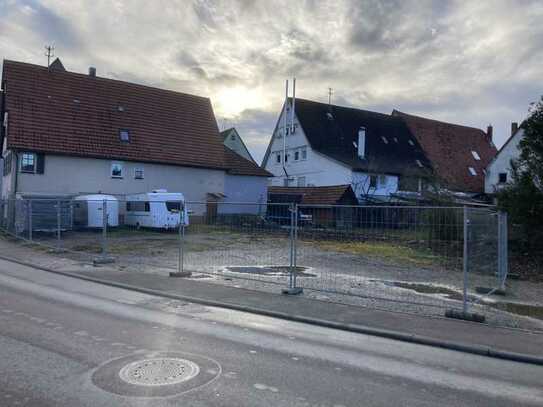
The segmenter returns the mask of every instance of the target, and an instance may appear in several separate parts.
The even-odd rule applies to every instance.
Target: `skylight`
[[[408,143],[412,146],[414,146],[414,142],[410,139],[409,138]]]
[[[476,176],[477,174],[476,170],[472,167],[468,167],[468,169],[470,173],[472,176]]]
[[[393,139],[395,143],[398,143],[398,139],[399,138],[395,137]]]
[[[471,152],[473,156],[474,159],[478,161],[482,159],[480,158],[479,154],[476,151],[472,150]]]
[[[382,139],[385,144],[388,144],[389,143],[387,138],[385,136],[381,136]]]
[[[416,162],[418,166],[422,168],[423,166],[423,165],[419,159],[416,159]]]

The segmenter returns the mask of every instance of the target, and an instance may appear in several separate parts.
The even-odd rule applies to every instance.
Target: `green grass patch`
[[[345,242],[323,241],[315,243],[317,247],[324,250],[350,254],[377,259],[382,260],[390,264],[401,265],[407,264],[415,266],[431,266],[436,264],[440,261],[440,257],[435,255],[428,249],[424,249],[414,248],[406,246],[383,242]]]

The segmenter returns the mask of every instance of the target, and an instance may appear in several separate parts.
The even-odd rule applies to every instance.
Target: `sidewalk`
[[[410,314],[390,312],[314,300],[298,296],[287,296],[276,294],[231,287],[191,280],[151,274],[123,272],[97,268],[63,271],[49,267],[30,264],[2,254],[0,258],[58,273],[101,283],[148,293],[202,304],[222,307],[338,329],[373,335],[505,359],[543,365],[543,334],[442,318],[431,318]]]

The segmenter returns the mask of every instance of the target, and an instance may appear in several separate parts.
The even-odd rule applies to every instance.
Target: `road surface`
[[[156,297],[49,273],[0,260],[0,406],[287,406],[337,407],[342,406],[543,406],[543,367],[500,360],[291,322],[239,312]]]

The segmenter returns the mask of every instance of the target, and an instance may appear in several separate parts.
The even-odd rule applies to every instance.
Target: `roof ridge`
[[[359,108],[350,106],[346,106],[324,103],[326,102],[321,102],[308,99],[301,98],[297,98],[294,100],[299,101],[306,102],[327,106],[331,106],[332,108],[345,109],[363,112],[380,115],[388,118],[395,117],[391,115],[391,114],[364,109]],[[289,100],[292,100],[292,97],[289,97]]]
[[[165,92],[188,96],[189,97],[201,99],[208,100],[210,101],[210,97],[196,95],[184,92],[147,85],[139,83],[131,82],[123,80],[99,76],[90,77],[88,74],[77,72],[70,71],[65,69],[64,71],[55,70],[55,73],[66,75],[71,75],[76,77],[87,78],[97,81],[106,81],[119,83],[136,87],[150,89]],[[16,64],[23,65],[34,68],[34,69],[39,68],[44,71],[48,71],[48,68],[44,66],[20,61],[4,59],[3,62],[3,69],[5,69],[6,63],[10,64]]]
[[[411,117],[416,119],[420,119],[428,121],[433,122],[439,123],[447,125],[461,127],[465,128],[479,131],[485,134],[487,133],[482,129],[477,127],[469,126],[461,124],[453,123],[440,120],[432,119],[425,117],[417,115],[407,113],[399,111],[400,110],[393,109],[392,115],[393,114],[395,113],[401,115],[396,117],[406,116]]]

